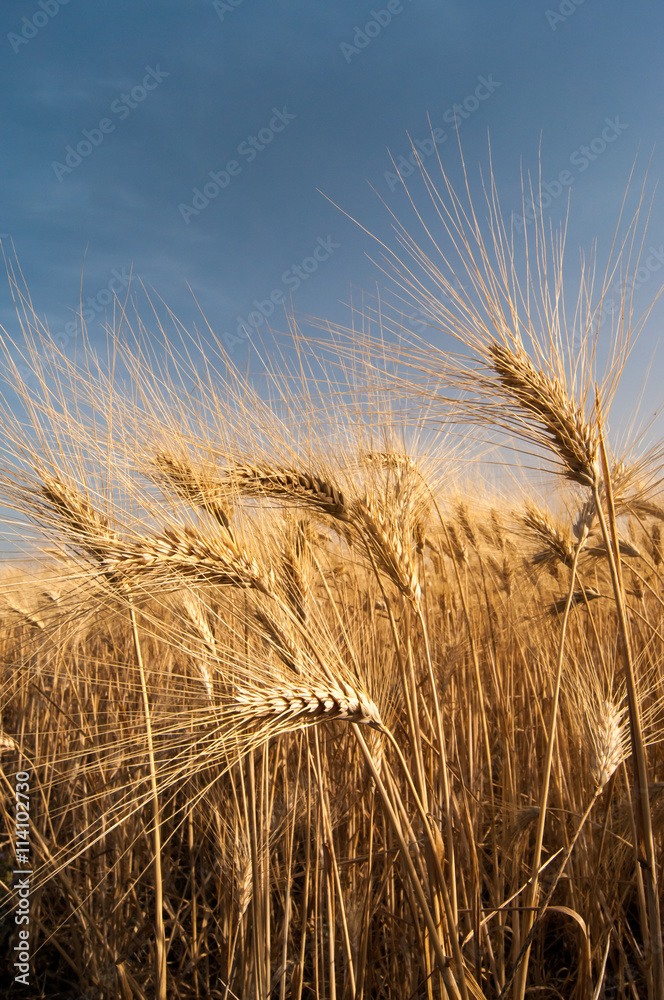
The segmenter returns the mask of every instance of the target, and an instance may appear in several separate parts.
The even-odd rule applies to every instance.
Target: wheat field
[[[610,407],[639,327],[630,320],[629,293],[612,302],[607,290],[639,251],[639,213],[624,221],[601,280],[591,260],[567,300],[563,294],[563,233],[547,232],[543,216],[518,247],[490,182],[476,206],[421,168],[430,214],[442,236],[434,245],[398,224],[381,266],[397,281],[397,303],[415,303],[448,350],[408,335],[400,308],[366,300],[345,329],[316,322],[307,336],[295,320],[254,379],[212,337],[186,332],[159,302],[140,320],[119,302],[103,364],[82,332],[76,360],[54,347],[11,263],[10,284],[22,326],[21,355],[35,374],[29,385],[18,376],[17,345],[3,337],[5,376],[13,394],[3,397],[0,499],[19,525],[26,558],[6,562],[0,583],[3,819],[0,935],[7,955],[16,943],[14,866],[16,774],[30,774],[30,996],[56,998],[304,1000],[525,999],[662,1000],[664,984],[660,906],[664,849],[664,647],[661,452],[619,445],[610,432]],[[10,963],[0,974],[5,995],[15,995]]]

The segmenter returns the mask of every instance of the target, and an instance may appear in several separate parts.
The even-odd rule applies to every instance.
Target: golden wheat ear
[[[360,724],[369,725],[382,730],[383,725],[377,705],[361,692],[352,690],[348,685],[340,686],[327,685],[318,687],[299,686],[295,687],[275,687],[274,691],[262,694],[252,691],[238,691],[234,700],[246,714],[246,722],[270,720],[280,727],[291,728],[299,724],[304,725],[339,719]]]
[[[555,522],[548,512],[529,502],[521,519],[531,538],[536,540],[545,547],[534,554],[531,558],[532,565],[555,565],[558,561],[569,568],[573,565],[575,548],[568,527]]]
[[[231,510],[229,494],[221,478],[213,468],[194,465],[188,458],[177,457],[164,451],[155,454],[152,466],[148,468],[148,475],[164,488],[169,489],[184,501],[205,511],[225,529],[231,533]]]
[[[543,438],[549,442],[561,461],[566,478],[591,489],[600,482],[599,441],[597,433],[579,408],[572,401],[562,383],[535,367],[525,351],[512,349],[495,341],[488,346],[487,353],[497,377],[497,388],[503,391],[506,401],[526,411],[537,423]]]
[[[246,464],[237,464],[229,471],[226,481],[229,489],[234,488],[241,495],[259,498],[275,498],[287,503],[300,506],[315,513],[328,515],[337,520],[347,522],[350,517],[349,508],[342,490],[330,480],[322,475],[307,469],[296,469],[263,463],[258,465]]]

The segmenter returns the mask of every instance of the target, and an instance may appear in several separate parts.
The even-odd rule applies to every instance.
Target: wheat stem
[[[155,980],[157,1000],[167,1000],[167,983],[166,940],[163,916],[163,884],[161,862],[161,823],[157,779],[157,772],[152,729],[151,716],[144,663],[133,602],[129,599],[129,609],[135,652],[139,671],[146,729],[154,826],[153,830],[154,860],[153,864],[155,892],[155,942],[156,946],[155,965]]]
[[[650,926],[648,935],[644,927],[644,936],[648,936],[650,942],[652,966],[651,995],[652,1000],[659,1000],[664,994],[664,955],[659,900],[656,851],[653,834],[646,750],[637,690],[631,642],[625,606],[620,555],[608,460],[605,447],[598,402],[599,440],[608,513],[608,524],[601,503],[598,486],[594,488],[595,502],[607,553],[619,624],[625,667],[626,684],[632,753],[634,762],[636,805],[645,863],[641,865],[645,884]]]
[[[539,887],[539,874],[546,818],[558,716],[558,712],[567,625],[572,605],[578,560],[585,540],[585,535],[576,544],[567,598],[560,630],[553,699],[544,766],[544,774],[539,803],[539,810],[535,849],[532,864],[533,873],[526,905],[526,926],[525,930],[527,940],[534,921],[533,909],[537,902]],[[523,956],[515,988],[515,1000],[523,1000],[525,995],[530,949],[529,944]]]

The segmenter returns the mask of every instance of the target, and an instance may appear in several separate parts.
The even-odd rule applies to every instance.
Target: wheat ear
[[[239,689],[234,699],[246,715],[247,721],[271,720],[290,729],[294,723],[309,724],[338,719],[372,726],[379,729],[384,728],[376,704],[363,693],[352,689],[349,684],[333,685],[328,683],[324,686],[279,686],[272,692],[261,692]]]
[[[521,519],[523,524],[536,539],[545,546],[542,550],[536,553],[531,557],[531,561],[534,565],[553,564],[559,561],[568,567],[572,566],[574,559],[574,546],[567,530],[554,522],[547,512],[529,502]]]
[[[274,497],[287,502],[296,503],[318,513],[327,514],[341,521],[348,521],[350,517],[349,506],[342,491],[328,479],[312,471],[306,470],[295,470],[284,466],[264,464],[259,465],[237,464],[228,474],[228,484],[244,496],[263,497]]]
[[[110,572],[121,572],[128,576],[168,574],[221,585],[257,590],[269,596],[274,595],[272,576],[260,567],[256,560],[227,533],[205,535],[197,529],[187,525],[169,525],[157,534],[113,541],[102,548],[100,561],[103,568]]]
[[[351,519],[354,526],[364,540],[379,566],[393,581],[404,595],[417,607],[421,597],[421,591],[417,573],[408,547],[404,541],[406,534],[394,513],[383,512],[377,502],[367,495],[353,502]]]
[[[107,547],[118,542],[120,536],[111,526],[109,520],[92,506],[81,490],[66,483],[57,476],[47,472],[41,472],[42,482],[35,494],[30,496],[29,507],[40,522],[52,527],[54,522],[59,527],[64,530],[69,542],[98,560],[102,559]]]
[[[171,487],[178,496],[187,502],[204,510],[214,518],[226,531],[231,532],[230,512],[227,501],[227,493],[218,475],[207,469],[195,466],[187,459],[177,458],[167,452],[158,452],[154,460],[155,469],[150,472],[151,478],[162,485]]]
[[[492,366],[498,377],[499,385],[508,398],[535,418],[543,438],[557,453],[563,465],[565,477],[582,485],[591,488],[600,482],[600,474],[598,453],[599,445],[598,436],[581,411],[572,401],[562,383],[543,372],[534,365],[523,349],[514,350],[497,342],[492,342],[487,349]]]

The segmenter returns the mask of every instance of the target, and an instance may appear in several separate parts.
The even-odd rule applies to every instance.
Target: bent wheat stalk
[[[547,742],[543,781],[540,797],[535,849],[532,864],[533,874],[527,899],[526,928],[526,939],[528,943],[519,956],[515,967],[517,979],[515,989],[515,999],[523,1000],[526,989],[530,951],[531,933],[534,922],[534,909],[537,903],[539,888],[539,877],[546,819],[557,726],[566,634],[569,616],[572,608],[578,560],[587,536],[586,531],[577,542],[571,570],[569,587],[560,630],[553,700]]]

